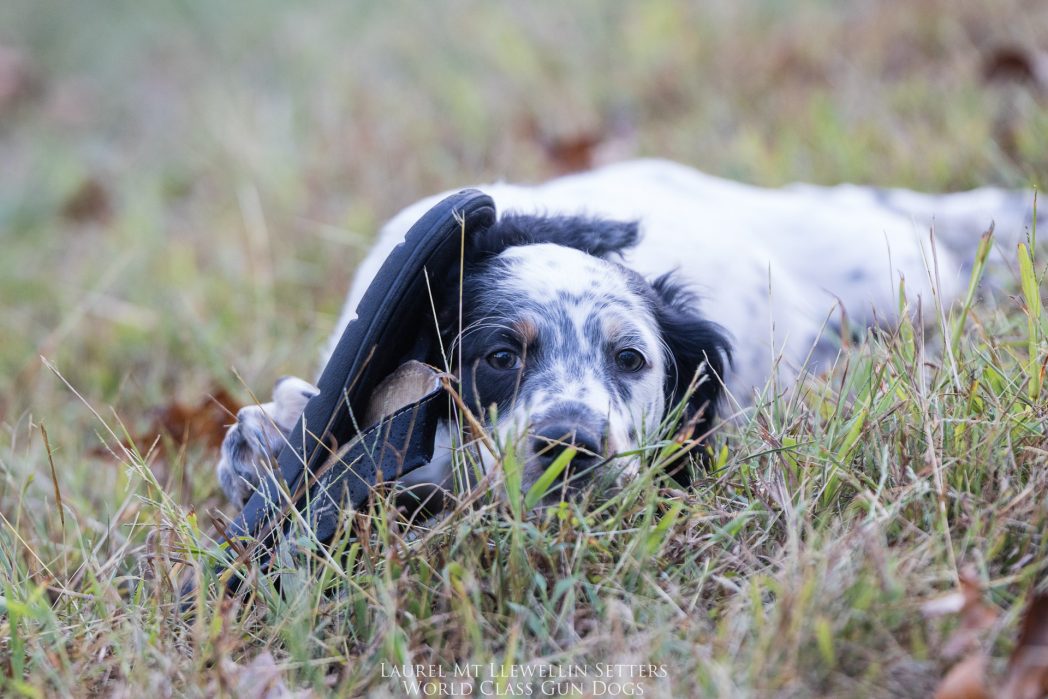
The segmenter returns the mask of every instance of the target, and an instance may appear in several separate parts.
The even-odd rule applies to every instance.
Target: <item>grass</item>
[[[281,374],[308,375],[360,256],[380,221],[423,194],[500,176],[537,181],[565,166],[562,150],[588,136],[631,153],[670,156],[708,171],[763,184],[852,181],[942,190],[986,184],[1042,187],[1048,174],[1045,97],[1034,88],[982,82],[982,58],[999,45],[1031,45],[1048,30],[1044,3],[758,3],[748,4],[606,3],[591,1],[560,6],[481,3],[325,5],[306,11],[273,3],[67,6],[14,2],[0,10],[0,43],[21,52],[33,72],[22,97],[0,105],[0,426],[0,693],[11,695],[228,695],[270,671],[287,687],[340,695],[404,693],[382,669],[406,663],[655,664],[666,671],[645,684],[648,696],[928,696],[950,661],[939,653],[954,621],[920,617],[920,603],[954,586],[961,566],[974,564],[1002,615],[985,642],[999,667],[1014,641],[1025,594],[1045,576],[1048,459],[1043,374],[1048,351],[1043,244],[988,255],[1013,281],[998,293],[979,286],[948,318],[948,342],[918,323],[868,338],[842,355],[836,367],[724,430],[700,487],[683,493],[648,475],[607,504],[570,503],[532,515],[485,499],[410,537],[382,501],[332,558],[300,540],[300,566],[252,579],[245,597],[208,599],[191,619],[179,616],[172,578],[179,565],[208,576],[213,509],[223,505],[212,473],[215,451],[197,438],[144,439],[157,408],[228,390],[245,402]],[[267,650],[273,665],[246,669]]]

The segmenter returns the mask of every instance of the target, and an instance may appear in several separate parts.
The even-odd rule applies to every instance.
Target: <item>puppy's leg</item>
[[[237,413],[237,421],[228,431],[221,447],[221,458],[216,468],[217,477],[224,492],[231,502],[238,506],[242,506],[259,485],[261,469],[271,469],[290,431],[296,424],[308,400],[319,391],[316,387],[301,379],[293,377],[285,377],[278,380],[274,386],[272,401],[261,405],[246,406]]]

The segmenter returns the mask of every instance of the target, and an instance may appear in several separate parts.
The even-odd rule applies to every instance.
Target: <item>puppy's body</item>
[[[772,191],[715,178],[669,161],[635,161],[534,186],[498,184],[479,188],[492,196],[502,219],[467,266],[462,328],[444,319],[443,336],[461,352],[451,356],[468,398],[480,414],[496,405],[495,435],[523,446],[527,458],[526,485],[552,460],[542,443],[564,441],[591,455],[590,466],[614,463],[603,458],[642,445],[697,374],[702,375],[686,416],[700,420],[698,433],[710,427],[722,382],[743,405],[766,383],[774,365],[787,376],[833,355],[834,343],[822,332],[836,303],[843,306],[851,323],[869,326],[896,321],[899,280],[904,277],[908,298],[931,304],[933,289],[945,307],[960,295],[966,281],[963,269],[984,230],[995,220],[999,239],[1011,244],[1023,233],[1030,203],[1026,194],[990,188],[946,196],[848,186],[829,188],[800,185]],[[408,207],[387,224],[357,274],[328,352],[334,345],[380,265],[410,226],[444,194]],[[434,467],[418,471],[415,480],[444,481],[450,458],[440,446]],[[221,470],[250,474],[225,458]],[[927,234],[934,220],[937,244],[933,255]],[[618,471],[629,473],[638,460],[630,459]],[[727,365],[729,340],[735,360]]]
[[[698,295],[704,316],[726,328],[735,345],[734,367],[725,380],[738,401],[748,403],[751,390],[765,386],[775,356],[781,352],[785,368],[796,371],[809,355],[835,302],[839,299],[853,324],[871,326],[875,322],[894,323],[900,276],[904,277],[908,297],[931,303],[929,229],[935,221],[940,296],[947,304],[959,295],[967,282],[962,271],[984,230],[995,220],[998,239],[1013,244],[1023,232],[1031,202],[1027,193],[988,188],[948,196],[844,185],[837,187],[798,185],[782,189],[766,189],[717,178],[669,161],[630,161],[530,187],[499,183],[479,188],[494,198],[498,211],[545,215],[579,214],[640,223],[640,244],[624,253],[623,264],[650,279],[672,271]],[[331,343],[335,343],[379,266],[413,222],[445,194],[422,200],[401,212],[384,227],[376,244],[359,269]]]

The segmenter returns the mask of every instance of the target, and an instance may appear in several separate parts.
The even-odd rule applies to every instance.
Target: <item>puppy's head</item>
[[[508,215],[475,239],[467,256],[463,285],[460,324],[458,303],[445,304],[444,327],[452,361],[461,379],[463,397],[477,414],[493,419],[491,427],[503,446],[511,446],[524,461],[523,488],[528,489],[567,447],[577,451],[561,477],[562,490],[574,491],[596,481],[618,481],[634,473],[640,461],[635,451],[660,432],[664,419],[688,395],[681,421],[699,437],[712,426],[729,346],[720,329],[696,315],[694,299],[667,276],[650,283],[612,258],[638,241],[637,225],[584,218]],[[685,484],[689,475],[682,469],[674,475]]]

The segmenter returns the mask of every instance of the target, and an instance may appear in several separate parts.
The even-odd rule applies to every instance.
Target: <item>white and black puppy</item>
[[[641,458],[608,458],[635,451],[658,437],[668,410],[687,397],[681,420],[700,438],[711,430],[731,349],[723,329],[700,316],[695,299],[668,273],[651,282],[617,260],[623,252],[639,243],[638,224],[583,217],[508,214],[474,239],[467,252],[460,317],[454,293],[440,322],[453,367],[460,378],[463,396],[475,414],[488,417],[496,442],[504,448],[512,447],[523,463],[523,484],[529,488],[568,444],[577,450],[564,485],[572,491],[596,478],[619,481],[633,473]],[[679,471],[678,480],[686,481],[686,471]],[[496,457],[485,453],[488,464]]]
[[[1012,247],[1026,228],[1033,199],[1027,193],[988,188],[944,196],[852,186],[763,189],[724,180],[667,161],[634,161],[529,187],[503,184],[479,187],[493,198],[502,218],[468,250],[460,318],[457,288],[437,312],[449,359],[473,411],[488,418],[498,444],[513,447],[524,462],[524,487],[531,485],[566,444],[576,447],[570,483],[582,485],[595,476],[629,477],[643,461],[635,453],[660,431],[671,408],[688,395],[684,420],[699,438],[713,428],[723,392],[730,394],[733,405],[747,405],[773,374],[786,380],[835,356],[833,310],[843,308],[858,327],[897,322],[899,281],[904,278],[908,298],[950,305],[965,288],[965,270],[981,234],[995,221],[999,240]],[[302,380],[279,383],[272,403],[243,409],[227,437],[218,471],[224,490],[237,504],[245,498],[278,449],[280,440],[314,389]],[[332,339],[332,348],[376,271],[410,226],[445,195],[436,195],[406,209],[389,222],[359,270]],[[433,464],[412,474],[411,482],[446,483],[451,462],[451,431],[442,430]],[[937,244],[933,250],[928,232],[934,223]],[[498,457],[488,453],[483,461],[488,468]]]

